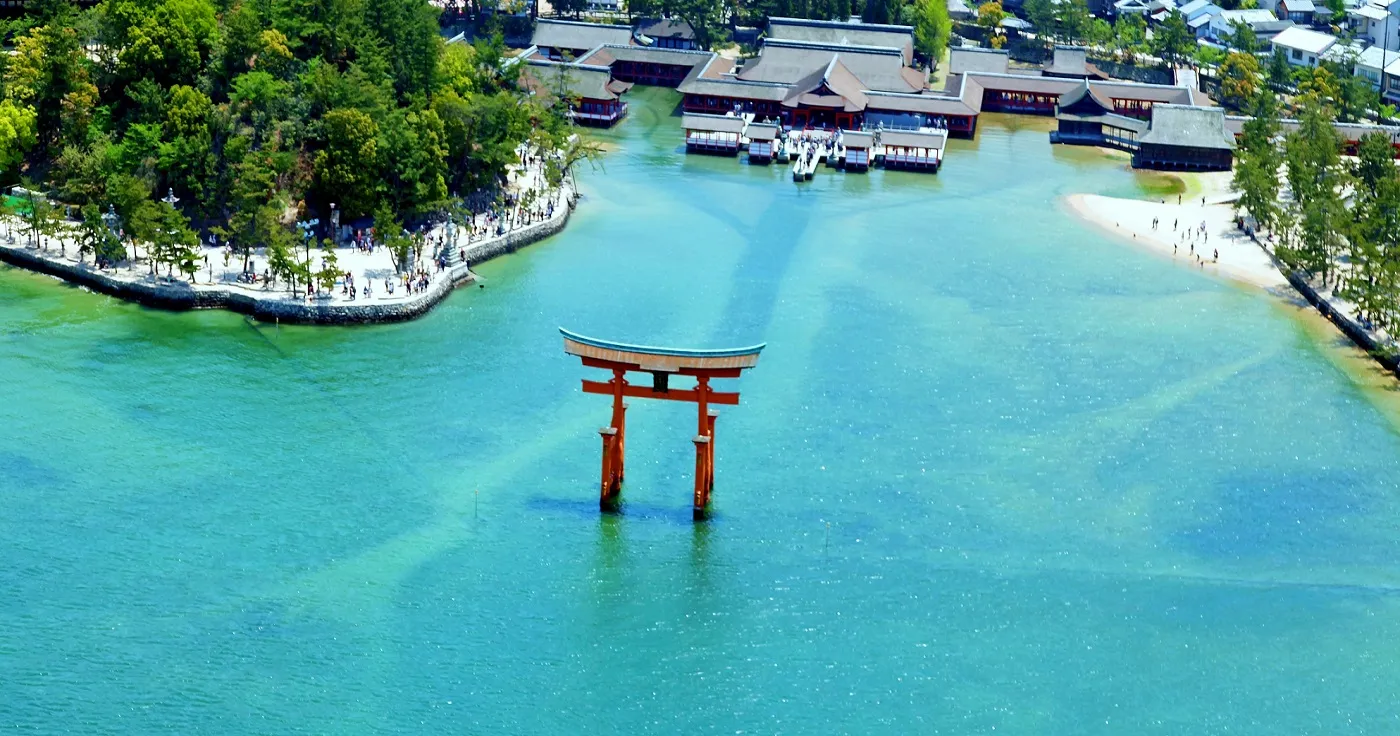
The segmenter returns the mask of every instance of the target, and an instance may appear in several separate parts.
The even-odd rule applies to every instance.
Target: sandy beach
[[[1235,227],[1229,172],[1196,175],[1202,190],[1191,195],[1183,195],[1178,205],[1176,195],[1171,195],[1166,202],[1108,197],[1091,194],[1071,194],[1065,201],[1072,212],[1129,242],[1173,260],[1183,266],[1268,289],[1288,285],[1287,280],[1274,264],[1272,257]],[[1205,226],[1204,235],[1198,231],[1203,222]]]

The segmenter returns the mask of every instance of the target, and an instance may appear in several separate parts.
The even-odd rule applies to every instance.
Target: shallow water
[[[1101,733],[1228,734],[1395,733],[1400,659],[1400,440],[1387,417],[1315,332],[1267,296],[1227,285],[1125,246],[1071,219],[1058,200],[1071,191],[1129,195],[1158,185],[1095,151],[1049,146],[1039,120],[986,119],[976,142],[954,141],[943,173],[844,175],[825,169],[799,188],[784,169],[682,154],[673,92],[639,89],[602,171],[583,173],[585,200],[564,235],[481,267],[487,288],[462,290],[422,321],[356,329],[281,328],[222,313],[170,314],[137,308],[11,269],[0,273],[0,373],[8,377],[0,440],[0,727],[41,732],[178,733]],[[577,390],[587,371],[561,352],[558,325],[613,339],[692,346],[769,343],[758,368],[739,381],[744,403],[720,415],[714,521],[690,522],[693,407],[631,402],[625,514],[606,518],[596,512],[598,444],[608,402]]]

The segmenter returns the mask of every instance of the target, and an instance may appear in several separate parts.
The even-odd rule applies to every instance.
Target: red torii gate
[[[709,405],[738,405],[740,393],[715,391],[708,382],[715,378],[738,378],[743,370],[754,367],[764,344],[738,349],[700,350],[641,346],[594,339],[560,328],[566,353],[581,358],[583,366],[611,370],[612,378],[606,382],[583,379],[582,388],[585,393],[613,396],[613,412],[610,426],[600,429],[603,444],[600,507],[606,513],[618,510],[620,492],[624,474],[626,397],[695,402],[698,406],[698,429],[693,441],[696,448],[696,464],[693,518],[700,521],[708,516],[710,497],[714,484],[715,421],[719,413]],[[692,389],[671,389],[668,382],[671,375],[694,377],[697,385]],[[652,374],[652,387],[627,383],[627,372],[644,372]]]

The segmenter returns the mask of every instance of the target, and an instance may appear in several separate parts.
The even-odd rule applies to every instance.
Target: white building
[[[1272,44],[1275,49],[1282,49],[1288,62],[1294,66],[1309,67],[1316,67],[1320,58],[1337,43],[1337,39],[1331,35],[1309,30],[1298,26],[1294,26],[1286,29],[1273,38]]]
[[[1348,11],[1347,15],[1356,38],[1392,51],[1400,50],[1400,0],[1386,5],[1379,3],[1370,3],[1361,5]]]
[[[1391,62],[1385,67],[1383,75],[1383,86],[1381,92],[1385,101],[1391,104],[1400,104],[1400,58],[1395,61]]]
[[[1216,41],[1222,41],[1230,36],[1234,31],[1234,24],[1238,22],[1250,27],[1258,35],[1263,35],[1263,29],[1267,26],[1279,23],[1272,11],[1261,9],[1245,9],[1243,10],[1225,10],[1217,14],[1213,15],[1208,25],[1208,37]]]
[[[1381,89],[1383,82],[1383,69],[1390,63],[1400,59],[1400,52],[1386,50],[1376,46],[1366,46],[1361,40],[1348,43],[1338,43],[1334,45],[1323,54],[1322,58],[1347,68],[1351,68],[1354,74],[1369,80],[1374,88]]]

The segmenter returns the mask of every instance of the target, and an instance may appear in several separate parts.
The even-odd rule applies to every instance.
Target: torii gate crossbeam
[[[738,405],[739,392],[715,391],[710,384],[711,379],[738,378],[743,370],[754,367],[764,345],[724,350],[698,350],[641,346],[589,338],[560,328],[566,353],[580,358],[584,366],[612,371],[608,381],[582,380],[583,392],[614,397],[611,424],[599,430],[602,438],[602,460],[600,508],[610,513],[619,509],[625,461],[627,398],[646,398],[697,403],[697,432],[693,439],[696,450],[696,464],[693,515],[694,520],[707,519],[714,482],[715,424],[718,413],[711,405]],[[674,375],[693,377],[697,383],[693,389],[670,389],[668,380]],[[652,386],[629,383],[626,376],[630,372],[651,373]]]

